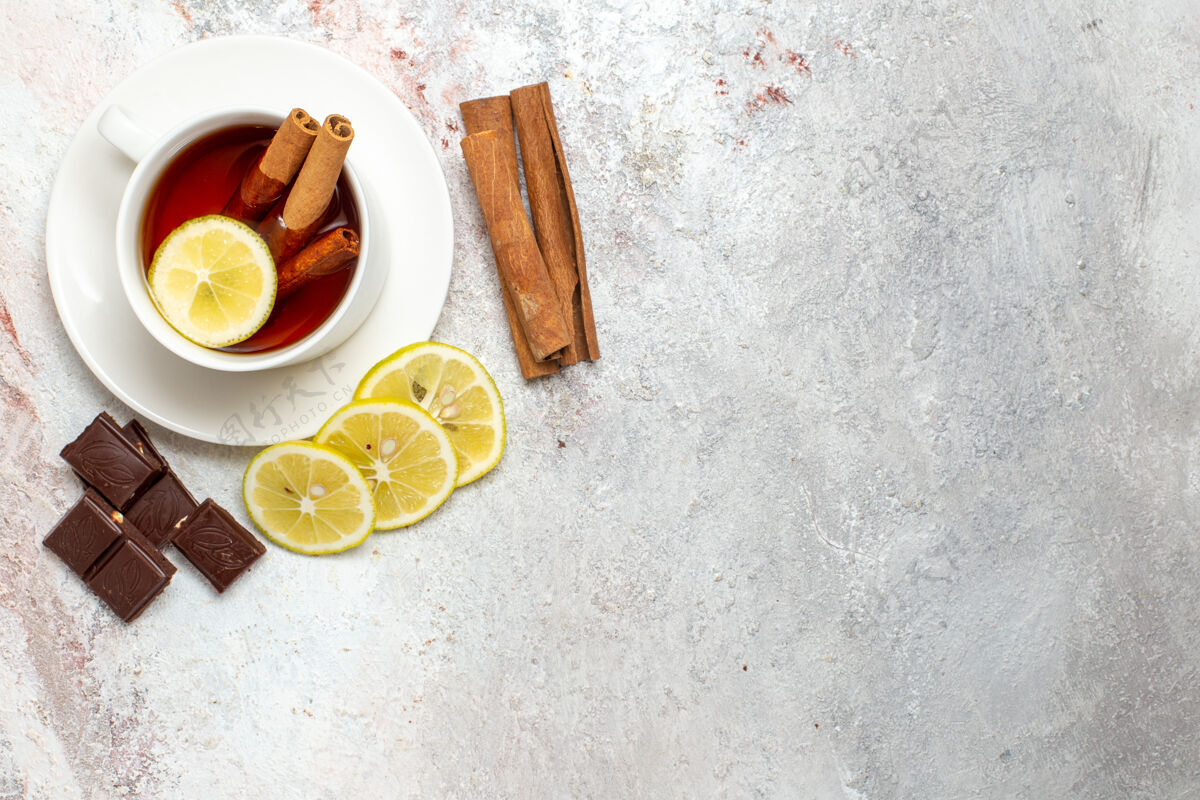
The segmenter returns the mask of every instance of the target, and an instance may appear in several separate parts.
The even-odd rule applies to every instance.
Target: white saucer
[[[349,400],[359,378],[377,360],[408,343],[429,338],[447,295],[453,251],[453,225],[448,189],[434,150],[411,114],[392,92],[361,68],[324,49],[300,42],[266,37],[232,37],[198,42],[160,57],[120,83],[89,116],[67,151],[51,193],[46,232],[48,275],[56,306],[70,339],[89,368],[115,394],[140,415],[193,438],[226,444],[257,445],[310,436],[335,409]],[[215,372],[186,362],[159,345],[136,319],[121,288],[115,261],[115,223],[119,200],[134,165],[98,135],[96,122],[103,109],[118,103],[145,128],[159,133],[202,111],[225,106],[277,107],[281,116],[300,105],[320,119],[333,112],[346,115],[355,123],[354,159],[372,202],[377,235],[370,256],[387,260],[392,267],[377,305],[360,329],[342,346],[309,363],[258,373]]]

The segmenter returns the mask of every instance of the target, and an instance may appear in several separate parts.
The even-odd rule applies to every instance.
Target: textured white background
[[[399,4],[381,1],[0,2],[0,393],[0,798],[690,797],[859,798],[1184,798],[1200,796],[1200,544],[1200,369],[1200,214],[1200,14],[1192,0],[1009,2],[684,2]],[[365,66],[411,107],[442,158],[458,223],[452,291],[435,336],[480,354],[507,399],[510,444],[500,468],[412,530],[379,536],[342,558],[306,559],[273,548],[246,579],[218,598],[185,563],[166,594],[132,627],[117,622],[39,542],[80,489],[56,453],[100,408],[128,415],[84,368],[59,326],[45,278],[43,224],[51,179],[75,129],[111,86],[153,57],[198,38],[254,31],[319,43]],[[480,219],[458,151],[458,101],[549,79],[583,216],[603,360],[527,386],[517,371]],[[240,512],[237,486],[251,452],[205,445],[154,430],[189,485]]]

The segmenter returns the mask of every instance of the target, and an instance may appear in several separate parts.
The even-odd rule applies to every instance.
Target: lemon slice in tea
[[[353,402],[334,413],[313,439],[318,443],[328,445],[346,456],[361,471],[372,491],[377,514],[376,528],[391,529],[410,525],[424,518],[441,505],[455,488],[458,469],[454,448],[446,433],[428,413],[413,404],[389,398]]]
[[[221,215],[209,215],[187,221],[171,232],[157,249],[148,273],[150,292],[163,317],[185,337],[203,346],[217,348],[243,341],[259,330],[269,317],[276,297],[277,277],[273,259],[263,239],[246,224]]]
[[[468,352],[444,343],[422,342],[410,345],[385,358],[369,370],[356,389],[354,398],[375,398],[392,397],[413,403],[428,411],[441,425],[454,445],[459,465],[458,487],[480,478],[497,464],[504,450],[506,429],[502,400],[493,379],[480,362]]]
[[[309,442],[284,442],[267,448],[252,459],[245,472],[243,484],[243,497],[251,519],[271,539],[282,546],[297,552],[313,555],[339,552],[360,544],[374,530],[375,514],[370,488],[354,464],[336,450]]]

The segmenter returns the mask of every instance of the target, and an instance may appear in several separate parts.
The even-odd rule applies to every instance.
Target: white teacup
[[[148,198],[163,171],[183,149],[205,135],[232,126],[252,124],[279,126],[285,115],[260,108],[231,108],[208,112],[188,120],[159,137],[138,126],[119,106],[111,106],[99,117],[98,130],[105,139],[137,163],[122,196],[116,223],[116,249],[118,270],[125,293],[136,316],[149,333],[171,352],[197,365],[224,371],[256,371],[300,363],[323,355],[344,342],[364,321],[380,295],[386,275],[386,265],[371,263],[370,200],[348,157],[343,170],[358,215],[360,250],[354,276],[341,301],[321,325],[299,341],[277,349],[256,353],[233,353],[207,348],[192,342],[175,330],[161,315],[150,295],[141,248],[141,227]]]

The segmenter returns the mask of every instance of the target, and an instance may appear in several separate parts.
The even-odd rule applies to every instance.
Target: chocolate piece
[[[133,541],[146,552],[151,561],[167,576],[168,580],[174,575],[177,569],[141,531],[129,518],[120,519],[121,515],[117,511],[118,523],[127,539]]]
[[[80,500],[63,517],[42,543],[56,554],[78,575],[82,578],[108,549],[122,537],[122,529],[112,517],[113,510],[107,502],[92,490],[88,489]]]
[[[121,429],[125,435],[143,455],[160,469],[167,469],[168,465],[166,460],[153,444],[145,427],[137,419],[132,419]]]
[[[81,499],[64,517],[44,541],[45,545],[57,554],[125,621],[130,621],[166,586],[176,569],[133,524],[90,487]]]
[[[159,551],[164,547],[175,525],[197,508],[197,503],[180,479],[170,468],[165,458],[153,444],[148,432],[138,420],[132,419],[122,429],[125,435],[144,456],[162,470],[162,475],[128,508],[127,515]]]
[[[89,587],[111,607],[114,612],[126,622],[134,620],[169,582],[171,575],[162,568],[160,560],[153,558],[158,552],[143,538],[126,537],[122,539],[107,558],[97,566],[87,581]]]
[[[107,413],[101,412],[76,440],[63,447],[61,455],[84,481],[93,487],[118,510],[125,510],[154,481],[161,471],[157,465],[139,451]]]
[[[169,468],[130,508],[126,515],[156,548],[161,550],[167,543],[175,525],[197,509],[197,503],[174,472]]]
[[[170,540],[184,555],[210,582],[218,592],[223,592],[256,560],[267,551],[265,546],[252,534],[237,522],[231,514],[210,499],[206,499],[188,519],[179,525]]]

